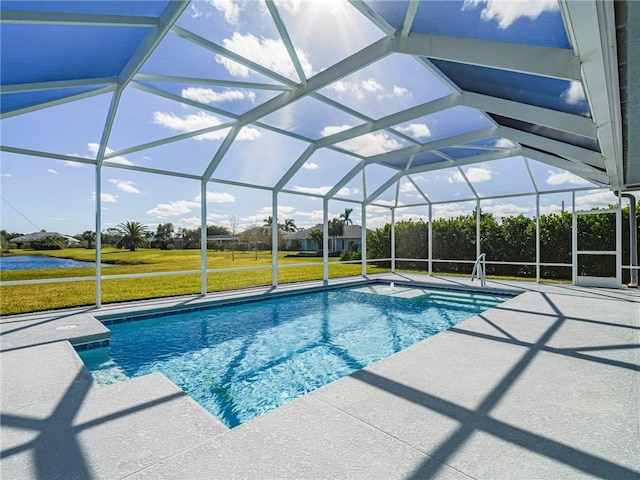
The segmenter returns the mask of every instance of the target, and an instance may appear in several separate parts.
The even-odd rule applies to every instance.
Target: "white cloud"
[[[400,184],[400,192],[403,193],[408,193],[415,192],[417,191],[415,187],[411,182],[407,181],[404,182]]]
[[[331,135],[353,128],[351,125],[341,125],[339,126],[328,126],[324,127],[321,131],[321,136],[327,136]]]
[[[319,168],[319,167],[316,163],[310,162],[305,162],[302,167],[303,169],[310,170],[314,170]]]
[[[64,166],[68,167],[77,168],[83,168],[84,166],[84,164],[79,162],[72,161],[66,160],[68,161],[64,161]]]
[[[357,82],[346,80],[340,80],[330,84],[327,88],[334,91],[341,97],[345,96],[354,97],[360,101],[371,94],[375,94],[377,100],[381,100],[396,97],[408,96],[411,93],[405,88],[394,85],[391,92],[387,93],[383,85],[373,78],[370,78]]]
[[[184,98],[192,100],[209,105],[215,103],[249,99],[247,100],[255,101],[256,96],[254,92],[231,89],[227,89],[221,92],[218,92],[212,89],[197,87],[190,87],[182,90],[181,95]]]
[[[197,228],[201,226],[201,221],[199,216],[193,216],[191,217],[184,217],[179,219],[174,222],[174,226],[185,229],[193,229]]]
[[[463,6],[463,10],[476,7],[482,4],[481,18],[485,21],[497,20],[500,29],[505,29],[511,26],[514,22],[523,17],[535,20],[541,13],[559,11],[559,6],[556,0],[521,0],[517,1],[511,0],[465,0]]]
[[[241,129],[236,138],[238,141],[246,140],[250,141],[255,140],[262,136],[262,133],[258,129],[246,126]]]
[[[454,218],[463,215],[469,215],[472,211],[474,207],[469,207],[465,208],[465,205],[461,203],[451,203],[447,204],[437,204],[433,206],[433,219],[443,218],[447,219],[450,218]]]
[[[383,90],[383,86],[373,78],[369,78],[371,79],[363,80],[360,84],[365,91],[370,92],[375,92]]]
[[[294,15],[298,12],[301,4],[301,0],[275,0],[276,6],[280,9],[282,9]]]
[[[337,146],[351,152],[364,156],[370,156],[388,152],[402,147],[401,143],[394,139],[384,132],[377,132],[368,134],[335,144]],[[321,132],[321,136],[325,137],[352,128],[348,125],[342,125],[340,126],[326,126]]]
[[[264,206],[256,211],[256,213],[240,218],[238,224],[238,230],[241,231],[257,226],[264,226],[264,221],[267,217],[272,216],[272,208],[269,206]],[[294,218],[300,215],[302,212],[297,212],[295,207],[280,205],[277,210],[278,214],[278,222],[282,222],[285,218]]]
[[[405,133],[412,136],[416,138],[427,138],[431,136],[430,130],[426,124],[422,123],[412,123],[406,126],[397,127],[396,130],[401,131],[399,132]]]
[[[232,0],[209,0],[210,4],[224,15],[225,21],[230,24],[235,25],[238,23],[240,11],[239,6]]]
[[[157,218],[168,218],[172,216],[182,215],[191,212],[192,210],[200,208],[200,203],[186,200],[165,203],[161,203],[146,212],[148,214]]]
[[[486,205],[481,209],[486,212],[491,213],[497,217],[517,216],[521,214],[527,215],[532,212],[533,209],[531,207],[527,207],[511,203],[500,203],[498,204],[492,204]]]
[[[201,225],[200,216],[192,216],[190,217],[183,217],[176,220],[172,221],[175,227],[186,229],[192,229],[199,228]],[[208,213],[207,216],[207,224],[210,225],[214,224],[217,225],[222,225],[226,226],[225,223],[228,220],[229,216],[227,215],[212,213]]]
[[[168,113],[156,111],[154,114],[153,123],[178,131],[184,132],[188,132],[202,129],[219,125],[222,123],[217,117],[204,112],[200,112],[183,116],[179,116],[172,113]],[[195,137],[196,140],[219,140],[224,138],[227,133],[227,129],[213,132]]]
[[[134,186],[135,182],[131,181],[127,181],[115,179],[109,179],[108,181],[116,186],[118,189],[127,193],[138,194],[142,193]]]
[[[172,113],[154,112],[153,123],[178,131],[185,132],[189,132],[219,125],[223,122],[215,116],[204,112],[200,112],[183,116],[179,116]],[[262,135],[260,131],[254,128],[248,127],[243,127],[237,137],[237,140],[254,140]],[[212,141],[224,139],[228,132],[227,128],[194,137],[195,140],[212,140]]]
[[[483,167],[470,167],[465,172],[468,179],[472,182],[482,182],[487,181],[492,179],[493,175],[491,170],[487,168]]]
[[[572,173],[568,172],[556,172],[552,170],[548,170],[548,176],[545,182],[550,185],[561,185],[566,184],[585,185],[590,183],[590,182]]]
[[[235,203],[235,197],[230,194],[225,192],[207,191],[207,203]],[[193,200],[199,203],[201,199],[201,195],[197,195]]]
[[[384,212],[384,215],[371,215],[367,214],[367,228],[374,229],[384,227],[384,225],[391,222],[391,217],[389,213],[389,209],[384,208],[380,208],[379,212]],[[402,214],[395,214],[395,223],[405,221],[417,221],[422,220],[426,221],[426,218],[422,217],[423,216],[408,213]],[[367,208],[367,213],[370,213],[370,208]]]
[[[58,172],[54,169],[47,169],[47,172],[55,175],[58,175]]]
[[[193,18],[198,18],[202,16],[203,15],[202,11],[198,9],[196,3],[192,2],[190,5],[190,10],[192,19]]]
[[[118,156],[104,160],[109,162],[114,163],[126,165],[134,165],[134,163],[122,156]],[[99,143],[88,143],[87,145],[89,150],[92,154],[94,159],[98,153],[99,147]],[[106,147],[105,151],[105,155],[113,153],[114,150]]]
[[[487,181],[492,179],[493,177],[492,171],[490,169],[483,167],[471,167],[464,171],[469,181],[476,183]],[[463,183],[465,182],[464,178],[459,171],[455,171],[453,174],[448,177],[449,183],[459,182]]]
[[[336,195],[345,197],[346,196],[358,195],[360,193],[360,189],[359,188],[355,188],[343,187],[338,191]]]
[[[235,31],[231,38],[224,39],[222,44],[225,48],[264,66],[273,71],[291,78],[297,78],[297,73],[282,39],[259,38],[249,33],[245,35]],[[248,77],[250,72],[248,68],[234,61],[217,54],[216,61],[224,66],[232,76]],[[296,53],[305,74],[308,78],[313,75],[314,71],[307,54],[299,48],[295,48]]]
[[[562,94],[562,98],[564,99],[566,103],[573,105],[577,105],[586,101],[585,94],[581,82],[577,81],[571,81],[570,85],[566,91]]]
[[[1,177],[9,178],[12,177],[12,174],[5,173],[1,173],[3,174],[0,174],[0,178]]]
[[[552,204],[551,205],[545,206],[540,205],[540,214],[543,215],[556,214],[560,214],[562,210],[562,205]],[[565,210],[570,207],[565,206]]]
[[[617,204],[617,198],[610,190],[601,190],[580,196],[576,196],[575,204],[577,210],[589,210],[598,207],[602,208],[610,205]]]
[[[387,213],[391,210],[388,210],[390,209],[383,206],[375,205],[368,205],[366,209],[367,213],[367,214],[382,213]],[[381,201],[377,203],[385,203]],[[392,204],[388,206],[393,206],[393,204]]]
[[[408,89],[403,87],[400,87],[396,85],[394,85],[392,91],[392,95],[398,97],[406,96],[410,95],[410,93]]]
[[[111,194],[107,193],[101,193],[101,202],[104,203],[118,203],[118,195]],[[92,191],[92,201],[96,201],[96,193]]]
[[[391,223],[391,215],[371,216],[367,215],[367,228],[372,229],[376,229],[384,227],[387,223]]]

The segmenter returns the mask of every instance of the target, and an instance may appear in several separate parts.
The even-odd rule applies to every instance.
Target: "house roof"
[[[321,231],[323,230],[323,224],[318,224],[306,229],[295,232],[285,236],[285,240],[302,240],[308,238],[312,230],[317,229]],[[362,232],[362,227],[359,225],[344,225],[344,234],[336,237],[342,239],[357,239],[361,238]],[[367,229],[368,233],[372,231]]]
[[[71,236],[61,234],[57,232],[44,232],[36,232],[17,237],[12,238],[10,242],[18,244],[23,243],[27,243],[54,237],[63,238],[69,243],[80,243],[79,240]]]

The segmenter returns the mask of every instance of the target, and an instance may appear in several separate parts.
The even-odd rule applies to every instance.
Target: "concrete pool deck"
[[[114,316],[137,310],[192,306],[206,302],[273,293],[270,289],[114,305],[98,309],[79,309],[6,317],[0,321],[0,408],[2,419],[0,474],[3,478],[166,478],[197,479],[204,478],[359,478],[530,479],[585,478],[640,479],[640,289],[590,289],[571,286],[488,280],[488,288],[518,290],[523,294],[454,327],[230,431],[159,373],[110,386],[96,386],[71,345],[108,339],[109,332],[94,316]],[[410,280],[456,288],[480,285],[461,278],[412,275],[383,275],[375,278],[398,282]],[[274,290],[285,293],[301,287],[288,285]],[[342,280],[330,284],[351,284],[353,280]]]

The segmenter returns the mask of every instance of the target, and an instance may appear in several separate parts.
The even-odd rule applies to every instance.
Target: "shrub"
[[[350,261],[353,259],[352,256],[351,252],[347,249],[346,249],[344,250],[343,250],[340,256],[340,261]]]

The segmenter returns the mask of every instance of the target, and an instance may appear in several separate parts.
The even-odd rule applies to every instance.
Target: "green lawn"
[[[103,268],[102,293],[103,303],[201,293],[201,274],[184,274],[128,279],[108,279],[112,275],[143,273],[172,272],[200,269],[201,255],[199,250],[167,250],[145,249],[133,252],[110,248],[102,250],[102,261],[111,265]],[[91,305],[95,303],[95,280],[64,282],[0,287],[0,314],[4,315],[65,307]],[[208,273],[207,291],[211,292],[269,285],[273,282],[271,268],[259,270]],[[271,251],[255,252],[228,252],[208,251],[207,264],[209,269],[257,267],[271,267]],[[278,261],[282,266],[300,263],[316,263],[317,265],[278,269],[278,283],[288,283],[322,279],[322,258],[307,257],[285,258],[289,252],[280,252]],[[95,268],[79,268],[5,271],[0,273],[1,281],[95,276]],[[58,251],[14,251],[15,254],[45,255],[83,261],[95,261],[95,250],[72,248]],[[358,275],[362,272],[360,264],[338,264],[338,258],[330,258],[329,274],[331,278]],[[380,273],[388,270],[369,266],[368,273]]]
[[[200,269],[201,259],[199,250],[169,250],[145,249],[133,252],[107,248],[102,250],[102,262],[111,265],[102,269],[102,302],[107,303],[201,293],[201,277],[199,273],[170,275],[141,278],[109,279],[111,275],[146,273],[174,272]],[[96,298],[95,280],[10,286],[0,286],[0,314],[4,315],[95,304]],[[270,285],[272,281],[272,269],[266,268],[261,270],[248,270],[209,273],[207,279],[207,291],[211,292]],[[282,284],[323,279],[322,258],[309,257],[285,258],[291,252],[280,252],[278,261],[280,266],[304,263],[314,263],[318,265],[278,269],[278,282]],[[271,251],[240,253],[209,251],[207,257],[208,269],[217,269],[271,266]],[[95,268],[77,268],[3,271],[0,275],[2,281],[94,276]],[[14,251],[14,254],[45,255],[83,261],[95,261],[95,249],[71,248],[57,251]],[[337,258],[330,258],[329,273],[330,278],[361,275],[361,264],[340,264]],[[369,274],[384,273],[390,270],[370,265],[366,268]],[[401,269],[397,272],[424,274],[426,272]],[[513,277],[498,277],[507,280],[533,280]]]

